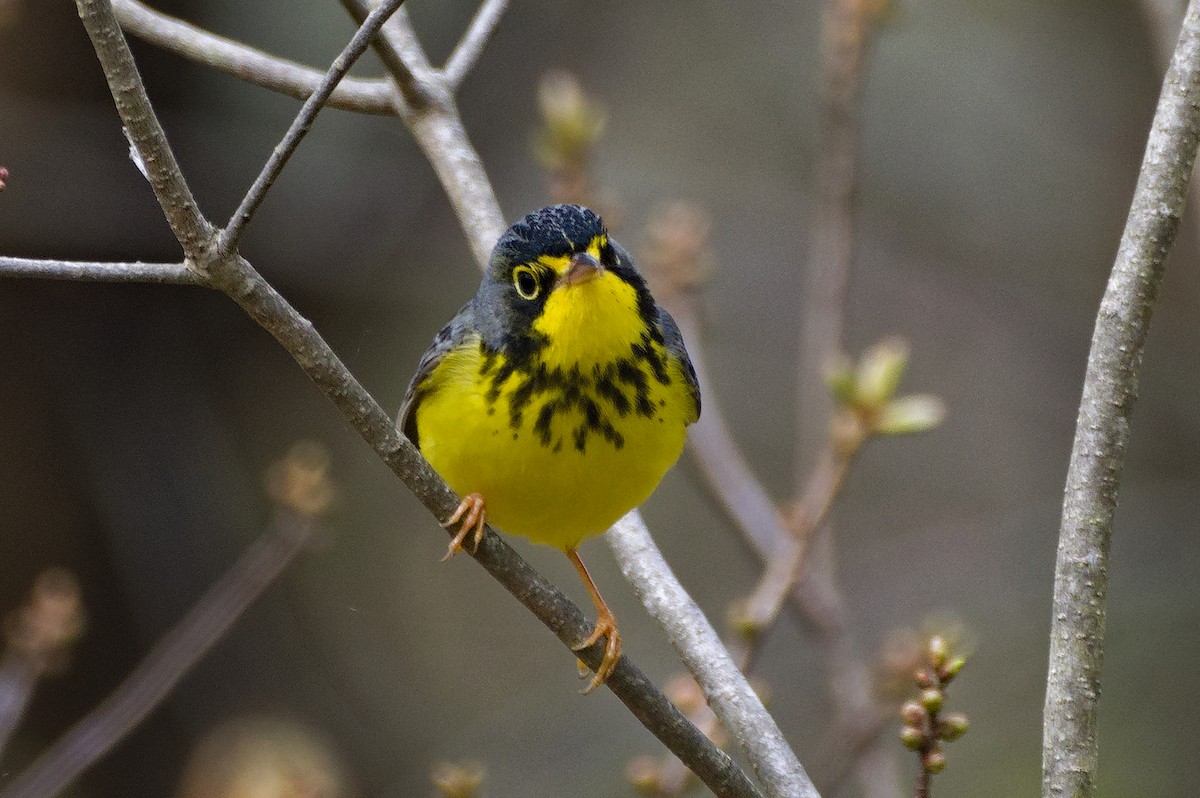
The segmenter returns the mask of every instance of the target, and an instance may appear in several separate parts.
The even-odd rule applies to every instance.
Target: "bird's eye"
[[[513,279],[517,292],[523,299],[530,300],[536,299],[540,290],[540,286],[535,272],[529,266],[517,266],[513,272]]]

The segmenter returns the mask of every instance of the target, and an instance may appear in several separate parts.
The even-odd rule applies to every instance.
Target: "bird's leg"
[[[605,653],[592,681],[582,693],[586,695],[605,682],[615,668],[621,657],[622,646],[616,620],[602,597],[574,547],[565,550],[565,554],[572,562],[584,583],[598,612],[597,622],[593,631],[584,641],[573,647],[573,651],[580,651],[594,644],[602,637],[607,637]]]
[[[485,532],[486,516],[485,501],[480,493],[471,493],[463,498],[454,512],[447,521],[441,526],[448,529],[461,522],[460,528],[449,544],[447,554],[442,558],[443,562],[451,558],[460,551],[464,549],[463,542],[473,531],[473,543],[472,553],[477,552]]]

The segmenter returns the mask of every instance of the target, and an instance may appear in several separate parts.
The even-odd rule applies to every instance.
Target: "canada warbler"
[[[695,373],[674,320],[655,302],[627,252],[610,238],[599,216],[576,205],[555,205],[533,212],[514,224],[497,242],[478,292],[436,336],[408,387],[396,424],[456,492],[465,497],[445,526],[461,525],[449,546],[447,558],[461,550],[468,535],[478,548],[486,519],[504,531],[562,549],[580,574],[598,611],[597,626],[577,651],[607,636],[605,655],[586,693],[605,681],[620,659],[621,645],[617,624],[575,550],[582,540],[599,534],[648,497],[683,450],[686,426],[699,419],[700,395]]]

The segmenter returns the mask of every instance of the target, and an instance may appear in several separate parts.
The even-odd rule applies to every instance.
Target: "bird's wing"
[[[682,335],[675,321],[666,309],[659,305],[657,309],[659,323],[663,333],[666,347],[669,353],[680,361],[694,404],[694,415],[692,422],[699,419],[701,408],[701,397],[699,383],[692,363],[685,346]]]
[[[475,328],[475,310],[473,301],[463,306],[453,319],[439,331],[419,362],[417,369],[409,384],[396,421],[396,426],[415,446],[420,447],[416,420],[416,410],[421,401],[429,392],[428,379],[441,361],[452,351],[472,334]]]

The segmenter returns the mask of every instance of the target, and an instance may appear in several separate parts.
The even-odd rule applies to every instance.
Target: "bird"
[[[494,247],[477,293],[436,335],[411,380],[397,418],[397,426],[462,500],[443,526],[456,530],[443,561],[460,552],[469,536],[476,552],[488,523],[502,531],[563,550],[582,580],[598,613],[593,632],[572,649],[580,651],[605,638],[605,653],[584,695],[605,682],[620,661],[622,646],[617,622],[576,550],[584,540],[598,535],[649,497],[683,450],[687,427],[698,420],[701,408],[700,389],[679,329],[669,313],[656,302],[628,252],[612,239],[598,214],[579,205],[557,204],[530,213],[508,228]]]

